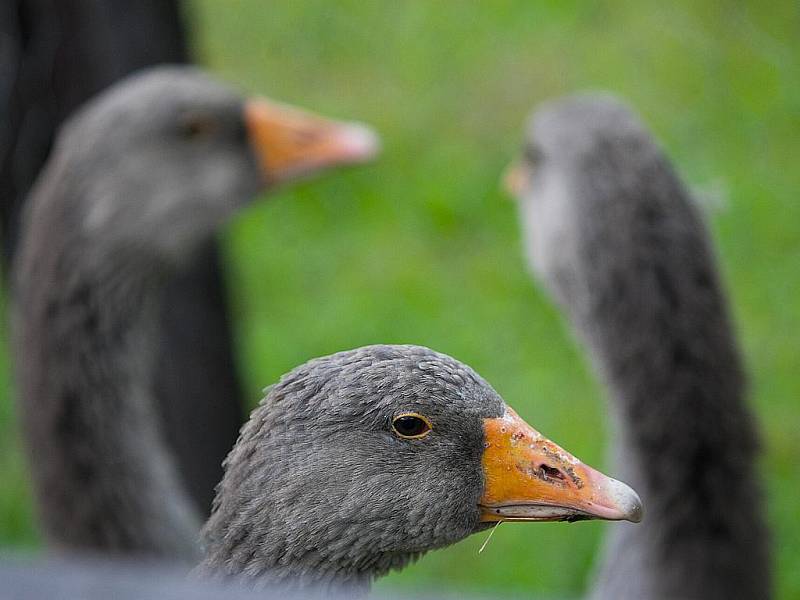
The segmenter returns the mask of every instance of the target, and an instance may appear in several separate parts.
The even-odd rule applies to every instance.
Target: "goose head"
[[[503,182],[508,193],[517,200],[527,258],[532,271],[560,304],[581,312],[579,304],[594,295],[585,287],[592,281],[593,271],[608,273],[606,269],[594,269],[605,259],[597,250],[604,249],[618,261],[620,256],[635,256],[635,241],[626,238],[630,230],[624,219],[639,218],[624,207],[626,200],[660,187],[652,179],[658,178],[664,192],[669,193],[673,186],[669,166],[635,114],[623,103],[610,94],[581,94],[546,103],[537,109],[529,120],[520,157],[507,169]],[[613,251],[612,244],[631,244],[630,252]],[[614,228],[612,232],[603,235],[603,245],[593,241],[605,228]]]
[[[499,521],[538,521],[603,519],[639,521],[642,512],[639,498],[631,488],[590,468],[525,423],[475,371],[452,358],[423,347],[379,345],[361,348],[315,359],[293,370],[272,387],[253,414],[226,462],[226,473],[218,489],[215,509],[204,530],[207,569],[253,577],[363,584],[433,549],[450,545]]]
[[[150,69],[122,81],[86,105],[64,127],[56,148],[58,178],[44,178],[69,191],[58,195],[76,230],[90,238],[93,246],[112,251],[133,247],[142,254],[155,254],[169,261],[180,261],[196,244],[209,236],[238,209],[262,191],[334,166],[362,162],[373,158],[379,149],[376,135],[363,125],[337,122],[262,98],[244,98],[239,92],[191,66],[169,66]]]

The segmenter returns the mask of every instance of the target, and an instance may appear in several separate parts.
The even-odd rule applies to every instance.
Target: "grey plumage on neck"
[[[586,344],[594,367],[608,388],[616,429],[613,444],[621,475],[640,491],[648,512],[640,526],[614,525],[592,597],[618,600],[768,598],[771,591],[767,536],[755,467],[757,438],[753,417],[745,402],[745,376],[710,238],[702,218],[666,157],[636,116],[611,96],[577,96],[547,104],[535,113],[528,128],[524,155],[512,180],[517,193],[528,258],[533,271],[569,317],[579,339]]]

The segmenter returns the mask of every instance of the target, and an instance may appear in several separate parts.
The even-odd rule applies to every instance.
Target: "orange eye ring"
[[[401,439],[420,439],[426,436],[431,432],[433,427],[431,421],[426,417],[420,414],[412,412],[406,412],[395,416],[392,421],[392,429]]]

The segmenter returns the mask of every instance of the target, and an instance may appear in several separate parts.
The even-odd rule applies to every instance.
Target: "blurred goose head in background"
[[[610,94],[574,96],[542,104],[529,119],[521,155],[506,171],[503,182],[507,192],[517,199],[528,263],[541,282],[561,305],[570,306],[592,297],[591,291],[580,287],[587,278],[582,270],[592,259],[581,255],[581,248],[599,242],[585,239],[585,234],[600,230],[600,224],[613,223],[618,213],[623,214],[634,201],[605,202],[610,195],[628,199],[642,193],[655,194],[638,183],[640,177],[664,170],[655,186],[673,174],[670,165],[661,161],[661,151],[635,116],[626,106]],[[604,249],[611,250],[614,239],[603,239]],[[664,182],[668,187],[655,193],[669,193],[673,182]],[[617,253],[616,261],[627,260],[622,253]],[[620,240],[628,234],[620,230]]]
[[[263,189],[270,189],[331,167],[368,161],[379,152],[378,136],[361,124],[336,122],[262,98],[244,99],[239,93],[194,67],[159,67],[131,77],[94,100],[70,119],[59,137],[55,154],[58,159],[42,180],[52,182],[54,166],[62,172],[57,185],[74,187],[69,208],[97,244],[140,248],[176,258],[213,233],[224,219]],[[65,206],[63,192],[56,202]]]

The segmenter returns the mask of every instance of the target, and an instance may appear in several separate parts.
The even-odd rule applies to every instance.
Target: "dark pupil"
[[[395,428],[399,434],[406,436],[415,436],[424,433],[427,429],[427,425],[424,420],[413,416],[403,416],[396,419],[394,423]]]

